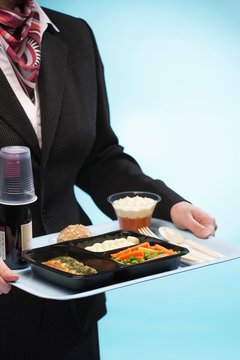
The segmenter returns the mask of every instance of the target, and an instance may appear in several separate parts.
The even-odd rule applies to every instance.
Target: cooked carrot
[[[144,252],[149,252],[150,255],[157,254],[158,254],[159,251],[151,248],[146,248],[141,246],[140,245],[138,249],[140,252],[140,250]]]
[[[133,256],[139,259],[142,259],[144,257],[144,253],[141,251],[136,250],[132,252],[126,254],[120,255],[117,257],[119,260],[125,260],[131,258]]]
[[[137,250],[138,250],[139,246],[143,246],[144,247],[149,248],[150,246],[149,242],[144,242],[146,243],[139,244],[134,246],[118,252],[110,255],[113,257],[118,257],[129,252],[131,252]]]
[[[140,257],[140,258],[144,256],[144,252],[139,249],[134,251],[133,251],[129,254],[132,256]]]
[[[132,251],[138,249],[141,245],[141,247],[150,248],[150,243],[148,242],[144,242],[146,243],[139,244],[134,246],[130,248],[131,250]]]
[[[117,256],[117,259],[123,261],[121,260],[126,260],[130,258],[132,256],[131,253],[127,253],[122,255]]]
[[[131,252],[130,248],[128,248],[126,249],[116,253],[111,254],[112,257],[119,257],[120,256]]]
[[[154,260],[165,257],[169,256],[169,254],[165,253],[161,253],[163,254],[160,254],[147,260],[148,261]]]
[[[158,244],[155,244],[154,247],[156,250],[165,252],[166,253],[170,254],[174,254],[174,251],[172,249],[168,249]]]

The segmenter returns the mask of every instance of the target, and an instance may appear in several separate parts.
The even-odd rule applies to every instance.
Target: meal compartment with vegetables
[[[61,243],[26,251],[22,255],[23,259],[31,264],[33,272],[45,279],[61,286],[76,290],[87,290],[100,287],[109,284],[113,283],[115,272],[121,269],[121,265],[108,258],[102,256],[76,247],[70,246],[65,243]]]
[[[158,243],[152,241],[150,242],[144,242],[134,246],[129,247],[124,250],[121,250],[117,252],[110,253],[110,258],[122,264],[127,265],[134,265],[143,263],[147,261],[154,260],[161,258],[179,254],[179,250],[174,250],[171,248],[169,249],[163,246]]]
[[[151,275],[158,273],[177,269],[180,263],[181,256],[188,254],[188,249],[174,244],[168,243],[162,240],[158,239],[135,233],[139,240],[139,244],[117,250],[106,252],[104,255],[125,267],[120,272],[123,277],[127,277],[130,279]]]

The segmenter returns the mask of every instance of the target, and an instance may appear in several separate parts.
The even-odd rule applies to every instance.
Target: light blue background
[[[105,73],[110,105],[112,125],[125,149],[137,159],[145,172],[153,177],[162,179],[171,187],[191,201],[215,216],[219,226],[217,237],[239,245],[239,207],[240,199],[239,186],[240,180],[239,155],[240,111],[239,101],[240,87],[240,4],[238,0],[99,0],[43,1],[39,4],[85,19],[94,31],[105,67]],[[100,323],[102,360],[118,360],[125,358],[178,360],[185,359],[207,359],[236,360],[240,358],[239,343],[240,338],[239,289],[239,260],[222,264],[114,291],[108,293],[108,315]],[[109,220],[94,205],[86,194],[76,189],[76,194],[95,224]]]

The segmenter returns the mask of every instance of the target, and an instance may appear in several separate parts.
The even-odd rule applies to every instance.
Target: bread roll
[[[91,232],[89,230],[86,226],[80,224],[76,224],[74,225],[70,225],[61,230],[57,238],[57,242],[59,243],[60,242],[82,238],[86,238],[92,236]]]

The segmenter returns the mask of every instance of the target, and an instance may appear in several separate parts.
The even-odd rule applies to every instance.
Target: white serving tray
[[[184,266],[179,266],[178,269],[161,273],[143,277],[138,279],[130,280],[91,290],[82,292],[75,291],[55,285],[41,278],[33,273],[30,267],[22,270],[14,270],[21,278],[16,282],[13,285],[27,292],[39,297],[58,300],[68,300],[86,297],[130,285],[176,274],[182,272],[191,270],[235,259],[240,257],[240,246],[219,239],[214,237],[206,240],[199,239],[190,233],[182,230],[181,232],[185,238],[190,238],[199,243],[203,244],[209,248],[225,255],[225,257],[214,261],[202,263],[196,265]],[[94,235],[97,235],[117,230],[119,229],[117,220],[116,221],[100,224],[89,227]],[[58,233],[38,237],[33,239],[34,244],[34,248],[49,245],[55,243]],[[165,226],[174,227],[174,225],[168,222],[156,219],[153,219],[151,225],[151,229],[160,237],[158,230],[159,226]]]

